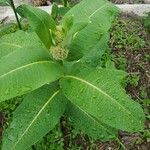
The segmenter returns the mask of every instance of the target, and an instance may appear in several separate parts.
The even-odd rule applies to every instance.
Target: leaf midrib
[[[103,94],[104,95],[110,99],[108,100],[112,100],[111,101],[119,106],[119,108],[122,108],[127,114],[128,112],[128,114],[133,116],[133,118],[137,119],[132,115],[132,113],[129,111],[119,103],[113,98],[108,94],[98,87],[87,81],[81,78],[75,76],[69,75],[66,76],[62,77],[65,78],[71,78],[77,80],[90,86],[91,87],[92,87],[96,90]]]
[[[6,42],[2,42],[1,44],[0,42],[0,45],[7,45],[19,48],[21,48],[23,47],[19,45]]]
[[[52,61],[47,61],[49,60],[45,61],[39,61],[28,64],[25,65],[14,69],[6,73],[1,75],[0,78],[0,79],[16,71],[20,70],[24,68],[26,68],[33,65],[45,63],[50,63]]]
[[[27,127],[23,133],[17,141],[13,147],[12,150],[15,150],[16,145],[22,140],[23,136],[27,133],[30,128],[34,123],[40,115],[42,112],[46,107],[52,100],[60,91],[61,90],[58,90],[52,95],[51,96],[48,100],[36,115],[35,115],[33,119]]]
[[[97,9],[88,17],[89,19],[100,10],[104,8],[104,7],[108,5],[107,3],[105,4],[99,8]]]
[[[89,17],[87,14],[85,14],[89,20],[90,23],[91,20],[90,20],[94,14],[98,12],[100,10],[109,5],[108,4],[107,2],[106,4],[105,4],[98,8],[93,12],[90,14],[89,13]],[[72,15],[74,15],[73,13]]]

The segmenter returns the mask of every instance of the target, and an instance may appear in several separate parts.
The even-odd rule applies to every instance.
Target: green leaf
[[[94,69],[101,69],[103,68],[99,66],[95,67],[88,67],[87,64],[83,63],[85,62],[79,61],[75,61],[67,62],[69,61],[65,61],[63,62],[64,68],[64,72],[67,74],[77,74],[81,72],[81,71],[85,72],[83,71],[87,72],[88,75],[88,72],[92,72],[96,70]],[[119,83],[122,84],[123,80],[124,81],[128,74],[125,72],[121,70],[117,70],[116,68],[108,68],[105,70],[111,70],[111,75],[113,75],[114,79],[115,80]]]
[[[22,5],[18,7],[17,10],[20,15],[27,18],[30,24],[30,25],[37,34],[41,40],[45,45],[45,46],[49,49],[52,43],[52,37],[50,33],[50,30],[55,30],[56,26],[55,27],[55,23],[51,16],[43,10],[40,9],[32,6],[26,5]]]
[[[55,3],[53,3],[52,8],[51,17],[52,15],[53,19],[57,19],[58,16],[59,20],[58,18],[59,21],[61,17],[62,18],[70,9],[69,7],[57,7],[59,6]]]
[[[95,43],[95,47],[94,45],[93,48],[88,52],[90,53],[88,53],[80,59],[81,62],[86,64],[87,66],[92,67],[97,67],[100,63],[100,59],[101,61],[102,56],[108,48],[109,35],[108,33],[104,35],[103,35],[101,39],[101,40],[98,41],[96,45]]]
[[[38,47],[27,47],[22,50],[17,50],[7,55],[1,59],[0,60],[0,101],[2,101],[18,96],[22,95],[38,88],[47,83],[53,82],[54,81],[61,77],[63,73],[61,66],[56,63],[52,62],[50,59],[49,54],[46,49],[45,49]]]
[[[59,16],[63,17],[70,9],[70,7],[59,7],[58,12]]]
[[[139,131],[143,130],[145,117],[142,109],[139,104],[129,98],[129,97],[125,92],[120,83],[120,80],[118,81],[120,78],[120,74],[117,78],[114,70],[106,69],[84,69],[83,67],[83,69],[79,71],[63,77],[60,82],[63,91],[66,97],[75,105],[79,107],[87,113],[93,116],[99,120],[103,123],[113,127],[113,128],[120,129],[126,131],[132,132]]]
[[[9,0],[0,0],[0,6],[8,6],[9,4]]]
[[[69,45],[70,45],[74,36],[75,36],[77,32],[82,30],[88,23],[86,22],[81,22],[79,23],[78,23],[70,29],[70,31],[66,36],[63,42],[63,45],[67,50],[68,46]],[[82,52],[80,51],[78,51],[78,53],[75,51],[70,51],[69,53],[68,60],[75,60],[73,59],[82,57]],[[69,26],[66,28],[70,28],[71,24],[71,18],[73,17],[70,17],[69,20],[66,21],[68,21],[66,25],[67,26]]]
[[[65,35],[67,35],[67,33],[71,28],[73,24],[73,16],[68,16],[65,22],[63,22],[63,27]],[[73,32],[75,32],[74,30]],[[75,25],[75,27],[76,27],[76,26]]]
[[[66,109],[66,113],[69,118],[70,118],[71,122],[75,127],[77,129],[82,131],[90,136],[95,139],[99,139],[103,141],[107,141],[116,138],[117,132],[116,130],[110,127],[109,127],[102,123],[98,120],[86,112],[81,108],[72,104],[73,103],[68,102]]]
[[[51,15],[53,19],[56,19],[58,13],[58,9],[59,9],[57,4],[55,3],[53,3],[52,8],[52,10]]]
[[[63,22],[63,27],[65,31],[67,31],[70,35],[71,29],[68,32],[66,27],[66,23],[69,17],[72,16],[73,18],[73,24],[72,28],[78,24],[82,22],[86,22],[87,24],[82,30],[76,31],[72,37],[72,40],[70,45],[68,45],[68,50],[69,48],[71,55],[73,52],[75,58],[73,59],[78,59],[82,57],[77,54],[81,52],[82,56],[87,54],[101,39],[103,36],[104,35],[107,33],[111,26],[111,22],[113,21],[115,17],[118,13],[118,9],[110,3],[105,0],[93,0],[95,1],[87,0],[83,0],[83,1],[71,9],[65,16]],[[79,12],[82,10],[82,11],[80,14]]]
[[[5,56],[9,54],[14,51],[19,50],[19,49],[22,50],[24,49],[24,47],[32,46],[43,47],[44,49],[44,46],[41,41],[36,34],[36,33],[33,32],[29,33],[22,31],[17,31],[17,32],[3,36],[4,37],[0,38],[0,59]]]
[[[54,84],[50,85],[46,85],[39,89],[35,91],[34,91],[27,96],[16,110],[13,115],[13,120],[9,127],[4,135],[3,142],[2,150],[25,150],[34,144],[38,141],[51,130],[52,130],[59,121],[60,118],[64,112],[65,108],[66,102],[61,93],[58,87]]]

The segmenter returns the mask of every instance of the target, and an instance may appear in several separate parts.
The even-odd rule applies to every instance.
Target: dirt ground
[[[127,3],[128,4],[136,4],[134,3],[140,4],[138,3],[143,4],[146,2],[143,0],[108,0],[110,1],[117,4],[123,4]],[[35,6],[39,6],[43,5],[41,6],[45,5],[49,5],[51,1],[52,3],[52,0],[32,0],[32,2]],[[79,2],[81,0],[70,0],[68,1],[72,4],[75,4]],[[55,1],[60,1],[58,0],[57,0]]]
[[[140,3],[144,3],[144,0],[109,0],[112,2],[118,4],[123,4],[125,3],[129,4]]]
[[[123,16],[118,20],[122,20],[124,24],[124,27],[120,22],[120,26],[125,35],[121,37],[124,38],[130,36],[134,39],[130,41],[126,41],[126,43],[119,47],[117,45],[121,44],[117,41],[119,40],[115,41],[112,39],[114,38],[112,34],[111,38],[110,47],[111,45],[113,55],[114,55],[116,66],[119,69],[123,69],[119,66],[120,60],[119,62],[117,58],[124,58],[125,62],[125,67],[124,69],[128,72],[130,81],[128,82],[127,80],[126,90],[127,92],[132,98],[133,99],[138,102],[142,105],[146,115],[149,116],[150,114],[150,105],[148,104],[144,104],[145,101],[150,102],[150,59],[147,57],[150,57],[150,35],[147,31],[143,26],[143,21],[137,17],[135,16]],[[150,142],[146,141],[145,137],[142,137],[142,135],[134,134],[129,135],[129,134],[124,133],[120,132],[120,138],[126,149],[128,150],[132,149],[137,150],[149,150],[150,148]],[[148,118],[145,124],[145,131],[150,129],[150,121]],[[137,82],[133,83],[130,77],[134,77],[138,77]],[[145,44],[137,47],[136,48],[136,44],[142,43],[144,40]],[[112,29],[112,33],[119,29],[114,26]],[[137,36],[138,37],[143,40],[142,41],[138,40]],[[135,39],[134,37],[134,33],[137,35]]]

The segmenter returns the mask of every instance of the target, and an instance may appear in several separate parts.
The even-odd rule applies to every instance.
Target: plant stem
[[[22,29],[21,24],[18,17],[15,7],[13,0],[10,0],[10,4],[14,12],[18,25],[19,29],[21,30]]]

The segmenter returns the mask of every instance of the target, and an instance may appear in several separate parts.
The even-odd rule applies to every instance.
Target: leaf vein
[[[0,79],[16,71],[20,70],[24,68],[26,68],[30,66],[42,63],[47,63],[51,61],[37,61],[39,62],[35,62],[28,64],[25,65],[12,70],[0,76]]]
[[[60,91],[61,90],[57,90],[48,100],[40,110],[35,116],[31,122],[25,130],[21,136],[14,145],[12,149],[13,150],[15,149],[16,145],[20,142],[22,138],[28,131],[33,124],[37,119],[42,112],[50,102]]]
[[[85,80],[81,78],[69,75],[64,77],[65,78],[71,78],[82,82],[83,83],[84,83],[90,86],[91,87],[92,87],[107,97],[114,103],[115,103],[120,107],[118,108],[122,108],[125,112],[126,111],[130,116],[131,114],[132,113],[125,108],[113,98],[108,94],[100,89],[100,88],[96,86]]]
[[[10,43],[2,42],[0,45],[7,45],[15,47],[21,48],[22,46],[15,44]]]

